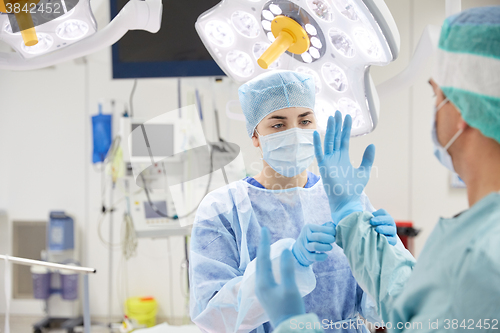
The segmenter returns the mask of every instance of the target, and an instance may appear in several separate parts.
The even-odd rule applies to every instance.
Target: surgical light
[[[35,55],[45,53],[53,44],[53,39],[50,35],[43,33],[37,33],[38,43],[33,46],[26,46],[23,41],[20,46],[23,50],[26,53]]]
[[[355,21],[358,19],[358,15],[354,5],[351,0],[333,0],[334,3],[338,10],[347,18],[353,21]]]
[[[392,16],[383,0],[222,0],[218,5],[204,13],[198,18],[195,27],[203,42],[221,68],[236,82],[243,83],[269,70],[293,70],[307,73],[313,76],[316,84],[316,97],[317,103],[315,112],[320,130],[325,130],[328,116],[333,115],[338,108],[344,116],[350,114],[353,118],[352,136],[364,135],[372,131],[378,123],[379,105],[377,93],[369,72],[371,65],[385,66],[397,58],[399,51],[399,33]],[[224,35],[234,36],[231,45],[222,47],[206,29],[215,21],[219,22],[231,31],[224,31]],[[257,27],[262,33],[245,34],[241,33],[241,27]],[[234,17],[241,17],[245,24],[237,25],[234,21]],[[243,19],[242,11],[256,20]]]
[[[266,31],[270,31],[271,29],[271,22],[266,20],[264,20],[263,22],[262,20],[262,25],[263,27]],[[274,39],[274,36],[273,37]]]
[[[240,34],[246,37],[250,38],[254,38],[258,36],[260,32],[260,27],[259,29],[258,23],[254,16],[248,13],[241,11],[237,11],[233,13],[231,18],[233,25]]]
[[[268,37],[269,41],[274,42],[276,39],[272,33],[273,32],[268,32],[267,35],[267,39]]]
[[[88,24],[82,21],[78,20],[71,19],[66,21],[58,25],[55,31],[57,36],[62,39],[67,40],[76,40],[81,38],[85,36],[89,30]]]
[[[357,103],[352,100],[348,98],[341,98],[338,103],[339,112],[340,111],[344,114],[350,114],[353,120],[352,126],[353,130],[355,130],[363,127],[365,124],[364,118],[362,116],[362,112],[360,107]]]
[[[338,29],[331,29],[329,32],[330,41],[337,51],[341,54],[346,57],[351,58],[355,56],[355,50],[353,46],[353,43],[350,37],[344,32]]]
[[[281,9],[278,5],[274,4],[271,4],[269,7],[269,8],[273,14],[277,15],[281,15],[282,14],[282,10]]]
[[[325,0],[307,0],[307,3],[312,12],[319,18],[328,22],[332,22],[334,18],[333,11],[330,4]]]
[[[322,74],[325,81],[331,88],[338,92],[342,92],[346,91],[348,87],[348,83],[346,75],[342,69],[336,65],[332,63],[328,62],[323,65],[322,70]]]
[[[270,10],[264,10],[263,12],[262,10],[262,15],[266,20],[271,21],[273,20],[275,16],[274,15]]]
[[[240,77],[248,77],[252,75],[254,71],[254,67],[253,62],[248,54],[244,52],[237,50],[233,50],[228,52],[226,57],[227,63],[229,66],[230,70]]]
[[[32,14],[33,8],[36,8],[40,0],[0,0],[0,14],[7,14],[11,19],[19,28],[23,41],[23,45],[28,47],[36,45],[38,42],[37,34],[35,28],[36,23]]]
[[[266,42],[258,42],[254,44],[253,49],[253,54],[255,58],[255,60],[259,59],[264,52],[268,49],[271,44]],[[273,63],[269,66],[270,69],[274,69],[280,67],[281,63],[281,59],[279,59]]]
[[[10,15],[0,13],[0,39],[10,45],[15,52],[0,52],[0,69],[19,70],[26,70],[42,68],[90,54],[115,43],[126,33],[130,30],[144,30],[154,33],[159,30],[161,22],[162,5],[161,0],[129,0],[115,18],[104,28],[97,32],[97,24],[90,6],[90,0],[38,0],[0,0],[12,2],[30,1],[39,3],[30,6],[30,11],[36,31],[37,44],[27,46],[25,33],[21,24]],[[233,34],[232,28],[228,28],[229,33]],[[255,37],[255,31],[260,32],[258,28],[253,31]],[[251,26],[246,30],[251,32]],[[242,33],[246,33],[242,27]]]
[[[322,47],[322,44],[319,38],[315,37],[312,37],[311,40],[311,44],[315,47],[319,49],[323,48]]]
[[[322,86],[322,82],[317,72],[307,67],[303,66],[300,66],[295,69],[296,72],[303,73],[313,76],[315,81],[315,88],[316,94],[319,94],[321,92]]]
[[[311,55],[309,54],[311,53],[306,52],[302,54],[301,57],[303,61],[303,62],[307,63],[311,63],[312,61],[313,60]]]
[[[359,44],[360,48],[370,56],[374,58],[380,57],[379,56],[379,49],[375,40],[375,39],[367,30],[363,29],[358,29],[354,31],[354,35],[355,39]]]
[[[324,100],[320,99],[316,101],[315,110],[315,115],[317,122],[319,131],[326,131],[327,122],[330,115],[334,114],[337,109],[338,109],[336,105],[335,104],[331,104]]]
[[[0,15],[0,24],[5,24],[5,29],[0,31],[0,39],[7,43],[25,59],[33,58],[45,54],[64,48],[80,40],[93,34],[97,31],[97,25],[91,10],[89,0],[64,0],[60,1],[44,0],[40,0],[36,6],[32,6],[32,18],[36,32],[38,43],[31,46],[26,46],[26,40],[23,35],[23,42],[19,44],[20,40],[19,35],[11,32],[21,30],[21,35],[25,34],[18,20],[9,19],[8,15]],[[10,24],[15,24],[14,28]],[[38,38],[42,36],[43,39]]]
[[[232,30],[229,25],[221,21],[215,20],[208,23],[205,28],[206,34],[208,35],[212,42],[222,47],[230,47],[233,43],[235,38]]]

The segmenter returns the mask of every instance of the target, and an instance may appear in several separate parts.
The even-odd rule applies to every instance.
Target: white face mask
[[[293,128],[285,131],[262,136],[257,132],[260,142],[264,160],[277,172],[283,176],[291,178],[305,171],[309,165],[314,161],[314,148],[313,137],[314,129],[307,129]]]
[[[449,102],[447,98],[442,102],[435,108],[434,117],[434,121],[432,131],[432,138],[434,145],[434,154],[441,164],[452,172],[456,172],[454,168],[452,159],[448,151],[451,146],[458,138],[462,133],[464,129],[461,129],[453,136],[445,147],[440,144],[438,139],[437,132],[436,121],[437,113],[445,104]]]

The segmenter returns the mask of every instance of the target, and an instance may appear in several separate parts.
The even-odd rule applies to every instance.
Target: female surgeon
[[[440,219],[428,239],[417,261],[400,249],[389,245],[387,241],[373,230],[370,213],[362,211],[362,205],[356,196],[345,196],[340,203],[330,192],[332,208],[341,211],[344,204],[349,202],[349,211],[336,227],[336,244],[342,247],[355,277],[374,298],[380,315],[390,332],[452,332],[463,331],[500,332],[500,46],[500,6],[472,8],[445,20],[441,33],[434,76],[430,83],[436,95],[433,134],[435,155],[445,168],[457,172],[466,184],[470,208],[452,218]],[[312,314],[306,314],[301,296],[294,284],[292,254],[288,251],[283,252],[281,285],[275,282],[269,259],[269,232],[263,228],[263,235],[257,261],[257,294],[277,332],[284,333],[301,332],[305,333],[322,332],[323,324]],[[323,155],[319,134],[315,134],[316,153],[323,183],[328,184],[345,182],[340,178],[332,179],[325,170],[349,161],[348,146],[349,137],[336,131],[335,137],[342,137],[341,150],[329,150],[328,132],[325,139],[325,150]],[[335,120],[331,117],[328,128],[333,131]]]
[[[269,332],[273,330],[268,317],[258,301],[255,292],[255,260],[260,239],[260,230],[265,225],[271,232],[271,259],[277,265],[284,249],[291,250],[295,258],[294,265],[299,289],[307,311],[316,313],[320,319],[331,323],[356,321],[359,315],[377,320],[374,304],[359,286],[352,274],[347,260],[341,249],[334,242],[332,218],[328,199],[319,176],[305,170],[314,160],[313,135],[316,125],[313,109],[315,102],[315,88],[314,79],[307,75],[290,71],[274,71],[262,75],[239,87],[239,98],[246,120],[247,131],[254,145],[263,152],[263,170],[258,174],[230,184],[207,195],[199,206],[192,231],[190,255],[190,312],[192,321],[204,332]],[[394,220],[384,211],[375,212],[365,194],[359,193],[363,209],[374,214],[385,228],[381,231],[392,245],[396,244],[397,238]],[[368,146],[362,164],[369,169],[373,163],[374,147]],[[367,329],[363,327],[358,329],[346,329],[345,332],[358,332]]]

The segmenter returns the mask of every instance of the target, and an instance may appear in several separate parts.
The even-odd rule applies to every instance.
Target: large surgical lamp
[[[380,105],[377,93],[369,72],[371,65],[385,66],[397,58],[400,46],[400,36],[392,15],[383,0],[223,0],[220,4],[201,15],[196,24],[197,31],[211,55],[228,76],[238,83],[243,83],[266,71],[280,69],[293,70],[310,74],[316,79],[316,113],[320,129],[325,130],[327,118],[339,109],[343,115],[350,114],[353,118],[352,136],[359,136],[371,132],[377,125]]]
[[[12,26],[12,22],[17,22],[8,15],[0,12],[0,39],[10,45],[15,52],[0,53],[0,69],[27,70],[41,68],[54,65],[58,63],[87,55],[114,44],[129,30],[145,30],[155,34],[161,27],[162,0],[130,0],[110,23],[99,31],[91,9],[89,0],[40,0],[37,4],[32,6],[32,12],[37,14],[42,13],[38,16],[32,15],[35,22],[37,18],[44,23],[34,22],[35,28],[29,33],[36,31],[37,43],[26,44],[26,33],[21,26]],[[60,14],[54,13],[55,9],[60,10]],[[43,8],[40,13],[39,8]],[[50,7],[50,12],[46,9]]]

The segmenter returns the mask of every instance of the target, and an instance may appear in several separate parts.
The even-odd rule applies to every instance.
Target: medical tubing
[[[153,211],[159,215],[165,218],[174,220],[186,218],[188,217],[197,211],[198,207],[209,192],[212,179],[213,167],[213,152],[214,148],[212,146],[210,156],[210,164],[209,181],[208,179],[206,190],[198,205],[190,212],[182,216],[172,217],[162,212],[155,206],[150,197],[148,188],[147,187],[146,182],[142,173],[141,172],[139,176],[141,177],[148,202]]]
[[[173,292],[173,272],[172,255],[171,246],[169,237],[166,238],[167,244],[168,259],[169,271],[169,285],[170,293],[169,297],[170,305],[170,313],[171,319],[172,321],[174,317],[174,313]]]
[[[124,213],[124,219],[122,224],[122,228],[121,232],[122,236],[122,243],[121,241],[122,249],[122,254],[125,259],[128,260],[137,254],[137,250],[138,242],[137,237],[131,216],[127,213]]]
[[[137,85],[138,81],[139,80],[135,79],[134,82],[129,98],[129,99],[130,117],[132,118],[134,117],[133,100],[133,99]]]

